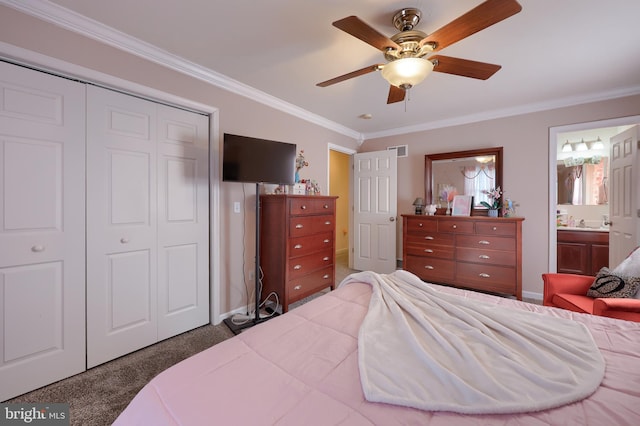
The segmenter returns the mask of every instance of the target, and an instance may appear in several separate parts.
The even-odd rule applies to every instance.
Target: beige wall
[[[310,165],[304,170],[304,177],[317,180],[325,191],[328,180],[328,144],[335,144],[355,150],[358,143],[353,139],[238,95],[92,40],[0,5],[0,42],[11,45],[124,80],[195,102],[216,107],[219,111],[219,141],[225,132],[295,143],[303,150]],[[220,187],[220,235],[213,236],[220,239],[220,312],[224,313],[242,306],[246,303],[247,295],[243,281],[243,271],[252,271],[254,267],[255,245],[255,184],[222,183]],[[244,204],[246,214],[233,214],[233,204],[236,200]],[[213,146],[214,150],[219,152],[220,146]],[[0,45],[0,53],[5,53]]]
[[[541,274],[548,271],[549,245],[549,129],[553,127],[636,115],[640,114],[640,95],[612,100],[604,101],[457,126],[419,132],[397,136],[366,140],[360,152],[380,150],[390,146],[408,144],[410,156],[398,159],[398,214],[411,213],[413,208],[411,204],[416,197],[424,195],[424,154],[446,152],[500,146],[504,147],[504,194],[519,204],[516,215],[525,217],[523,228],[523,292],[542,293]],[[398,250],[402,249],[399,241]]]

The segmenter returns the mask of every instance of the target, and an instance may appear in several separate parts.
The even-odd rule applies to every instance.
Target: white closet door
[[[157,253],[156,112],[155,103],[89,85],[87,89],[87,365],[91,367],[157,342]]]
[[[81,84],[0,61],[0,335],[0,401],[10,398],[85,370],[85,286],[84,155],[85,86]]]
[[[174,108],[158,105],[158,266],[158,325],[159,339],[167,338],[205,324],[209,322],[209,265],[208,261],[209,245],[208,201],[209,197],[208,164],[208,117]]]

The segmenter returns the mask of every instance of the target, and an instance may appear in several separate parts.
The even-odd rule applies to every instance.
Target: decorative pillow
[[[611,271],[613,274],[631,277],[640,277],[640,247],[637,247],[627,258]],[[640,300],[640,291],[639,289],[633,297]]]
[[[613,273],[607,268],[603,266],[597,275],[593,283],[587,292],[587,296],[595,298],[630,298],[634,296],[640,286],[640,277],[632,277],[620,275]]]

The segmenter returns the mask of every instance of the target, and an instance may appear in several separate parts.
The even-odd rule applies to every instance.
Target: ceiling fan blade
[[[440,72],[473,78],[484,80],[489,78],[502,67],[502,66],[493,64],[463,59],[440,55],[430,56],[429,59],[435,63],[433,71]]]
[[[320,83],[317,83],[316,86],[325,87],[356,77],[375,71],[379,70],[382,66],[382,64],[375,64],[377,65],[372,65],[334,78]]]
[[[468,12],[459,17],[443,27],[437,30],[419,42],[421,46],[428,43],[435,43],[434,51],[440,50],[469,36],[501,21],[521,11],[523,7],[515,0],[487,0]]]
[[[390,104],[402,101],[404,100],[406,93],[404,89],[391,85],[390,84],[390,88],[388,97],[387,104]]]
[[[334,22],[333,23],[334,26],[361,40],[370,45],[384,52],[385,51],[390,48],[395,49],[400,49],[400,46],[387,37],[376,30],[355,16],[350,16]]]

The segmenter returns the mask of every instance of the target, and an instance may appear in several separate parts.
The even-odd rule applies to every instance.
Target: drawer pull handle
[[[323,207],[324,209],[328,209],[329,207],[326,203]]]
[[[302,288],[302,286],[301,285],[297,285],[292,288],[295,290],[301,290]]]
[[[490,256],[486,255],[479,255],[479,258],[482,259],[490,259]]]
[[[424,252],[427,253],[433,253],[433,250],[431,249],[424,249]]]
[[[30,249],[34,252],[41,252],[45,250],[45,246],[41,245],[35,245]]]
[[[426,236],[425,239],[428,240],[434,240],[434,237],[432,236]]]
[[[294,249],[301,249],[302,247],[302,245],[300,244],[296,244],[294,247]]]
[[[486,240],[480,240],[478,243],[482,245],[490,245],[490,242]]]
[[[486,273],[481,273],[480,272],[479,277],[484,278],[490,278],[490,275]]]
[[[302,224],[298,224],[294,227],[297,229],[302,229],[303,227],[303,225]]]
[[[433,270],[434,268],[433,266],[429,265],[425,265],[424,268],[429,270]]]
[[[299,270],[303,267],[302,266],[298,264],[299,265],[296,265],[292,268],[295,270]]]
[[[120,241],[122,244],[126,244],[129,243],[129,239],[125,237],[124,237],[120,239]]]
[[[453,224],[455,225],[452,225],[452,227],[453,229],[457,229],[457,225]]]
[[[323,261],[329,261],[330,259],[330,257],[326,256],[323,258]]]
[[[423,227],[423,223],[419,223],[418,225],[419,227]]]
[[[331,221],[327,221],[323,224],[327,225],[331,225]]]
[[[330,277],[330,275],[329,274],[325,274],[323,277],[323,279],[329,279]]]
[[[306,205],[302,205],[301,208],[302,210],[306,210],[307,206],[306,208]]]
[[[497,231],[497,227],[494,226],[492,229],[493,231]]]
[[[329,239],[326,239],[322,242],[327,243],[331,242],[330,241]]]

